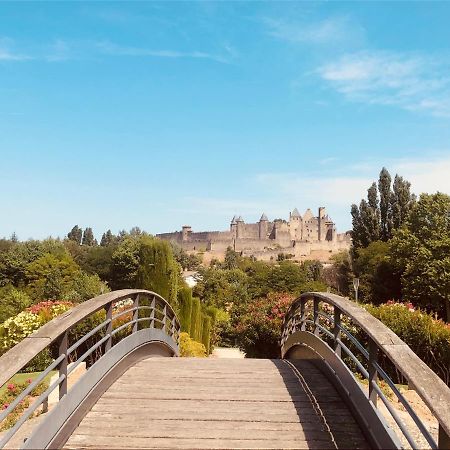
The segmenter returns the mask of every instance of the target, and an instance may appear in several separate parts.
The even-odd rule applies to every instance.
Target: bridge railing
[[[121,290],[101,295],[78,305],[52,320],[0,357],[0,386],[2,386],[36,357],[46,350],[54,357],[53,361],[10,403],[8,407],[0,412],[0,423],[24,401],[55,369],[58,377],[23,413],[13,427],[8,430],[0,440],[0,448],[4,447],[24,423],[41,407],[46,411],[49,395],[59,387],[59,401],[68,393],[68,376],[83,362],[90,366],[122,339],[144,328],[158,328],[174,340],[176,348],[179,344],[180,324],[171,306],[160,296],[154,292],[143,290]]]
[[[402,434],[412,448],[422,448],[423,444],[417,443],[415,437],[421,434],[431,448],[450,448],[450,388],[391,330],[358,305],[348,299],[329,293],[308,293],[300,296],[291,306],[284,320],[281,343],[283,357],[287,354],[293,343],[292,338],[295,334],[301,336],[303,332],[309,333],[325,342],[339,359],[343,361],[349,369],[362,375],[368,382],[367,400],[377,410],[377,399],[381,400]],[[433,437],[405,397],[389,375],[388,366],[395,368],[396,373],[414,389],[439,423],[438,442]],[[379,380],[383,380],[411,418],[417,428],[413,434],[380,386]],[[300,338],[296,344],[305,345]],[[287,346],[289,337],[292,341]]]

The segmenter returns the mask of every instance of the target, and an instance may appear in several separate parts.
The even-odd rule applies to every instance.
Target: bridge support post
[[[67,352],[68,346],[68,331],[65,331],[61,336],[59,342],[58,352],[58,356],[64,355],[64,358],[59,365],[59,377],[65,376],[59,384],[59,399],[61,400],[63,396],[67,394],[68,386],[68,378],[67,374],[68,362],[68,356]]]
[[[378,377],[378,373],[374,363],[377,363],[378,357],[378,347],[375,342],[371,339],[369,339],[369,380],[369,399],[376,407],[377,401],[377,392],[374,387],[376,385]]]
[[[438,444],[438,449],[450,449],[450,437],[443,428],[442,425],[439,425]]]
[[[133,326],[132,333],[136,333],[138,330],[139,307],[139,294],[137,294],[134,299],[133,306],[134,310],[133,315]]]
[[[334,342],[333,349],[336,355],[340,358],[341,358],[341,346],[339,342],[341,335],[340,324],[341,326],[341,311],[338,307],[334,307],[334,326],[333,330]]]
[[[108,338],[105,344],[105,353],[111,349],[112,345],[112,333],[113,327],[112,320],[113,306],[112,301],[105,306],[106,313],[106,317],[109,322],[106,329],[106,333],[108,337]]]

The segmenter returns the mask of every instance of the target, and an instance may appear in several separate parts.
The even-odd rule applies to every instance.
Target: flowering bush
[[[30,395],[26,396],[2,422],[0,422],[0,431],[6,430],[14,425],[23,413],[29,406],[33,397],[36,397],[42,394],[48,387],[48,383],[42,381],[38,386],[33,389]],[[12,382],[8,383],[6,391],[0,396],[0,410],[6,410],[19,394],[33,381],[30,378],[21,383],[16,383]],[[36,411],[32,417],[37,415],[40,413]]]
[[[185,332],[180,332],[180,357],[206,357],[206,349],[204,345],[190,338],[189,334]]]
[[[0,354],[4,353],[15,345],[34,332],[46,323],[69,309],[73,306],[71,302],[45,301],[31,306],[17,315],[6,320],[0,327]]]
[[[284,317],[295,297],[291,294],[281,293],[270,293],[265,297],[259,298],[245,305],[243,310],[235,319],[235,329],[238,343],[240,348],[250,357],[263,357],[276,358],[280,356],[280,349],[279,345]]]
[[[430,314],[415,308],[410,302],[400,303],[390,301],[379,306],[365,305],[366,310],[381,321],[393,331],[435,372],[442,378],[447,385],[450,385],[450,324],[445,323],[441,320],[437,320]]]

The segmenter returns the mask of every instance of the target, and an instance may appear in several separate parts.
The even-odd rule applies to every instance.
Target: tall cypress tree
[[[83,233],[82,229],[76,225],[75,225],[67,235],[68,239],[73,241],[80,245],[81,245],[82,241],[82,237]]]
[[[95,240],[92,228],[88,227],[84,230],[82,240],[82,245],[91,246],[97,245],[96,244],[96,240]]]
[[[391,198],[391,177],[387,169],[384,166],[380,172],[378,184],[378,189],[380,197],[380,238],[384,241],[388,241],[392,236],[392,221],[390,212]]]
[[[415,195],[410,193],[410,183],[402,177],[396,174],[393,184],[393,191],[391,197],[391,213],[393,229],[399,229],[403,224],[407,218],[416,200]]]

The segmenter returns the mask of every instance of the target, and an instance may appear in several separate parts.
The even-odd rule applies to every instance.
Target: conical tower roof
[[[268,218],[265,213],[263,213],[260,219],[260,223],[262,221],[268,221]]]
[[[297,208],[293,208],[295,209],[293,210],[291,216],[297,218],[301,217],[301,216]]]
[[[231,222],[232,225],[236,224],[236,215],[234,215]]]
[[[304,221],[309,220],[312,218],[313,218],[313,214],[311,210],[311,209],[308,208],[305,213],[303,217],[303,219]]]
[[[243,218],[241,217],[243,216],[239,216],[236,220],[236,222],[244,222]]]

